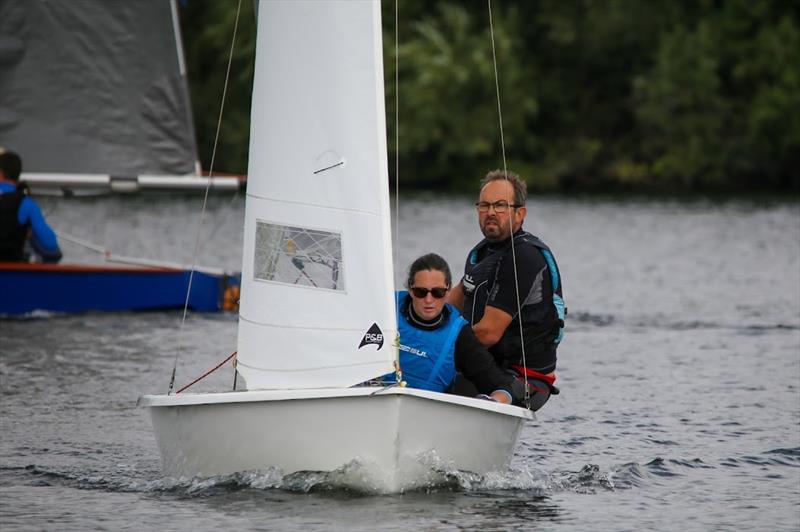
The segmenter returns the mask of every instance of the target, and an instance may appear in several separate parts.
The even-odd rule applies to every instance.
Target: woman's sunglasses
[[[439,299],[444,298],[449,288],[436,287],[431,289],[419,287],[411,287],[410,290],[414,297],[421,299],[426,297],[429,291],[434,298]]]

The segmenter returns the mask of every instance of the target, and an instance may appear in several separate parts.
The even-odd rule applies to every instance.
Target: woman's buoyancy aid
[[[410,387],[440,392],[444,392],[451,384],[455,377],[455,344],[461,330],[467,323],[453,306],[447,305],[446,320],[440,327],[432,330],[420,329],[411,324],[404,309],[405,305],[410,305],[408,292],[399,290],[397,300],[397,312],[400,347],[399,355],[403,378]],[[383,382],[395,382],[395,373],[390,373],[381,378]]]
[[[520,294],[522,306],[521,311],[522,326],[526,355],[535,355],[549,349],[553,349],[563,338],[566,309],[562,296],[562,288],[560,274],[552,253],[548,246],[536,237],[524,231],[520,231],[514,235],[514,244],[518,249],[522,246],[534,246],[544,258],[550,279],[550,290],[542,290],[543,298],[552,300],[552,304],[547,308],[543,318],[541,306],[524,305],[525,294]],[[511,249],[512,243],[510,237],[507,242],[495,247],[484,239],[468,254],[463,282],[464,294],[463,315],[474,325],[482,319],[490,294],[494,287],[503,260],[513,260]],[[497,356],[503,354],[503,360],[497,360],[502,364],[514,364],[517,360],[507,360],[507,356],[513,354],[521,354],[521,342],[518,319],[516,315],[498,343],[491,347],[490,351]]]
[[[0,261],[22,261],[24,257],[25,242],[27,237],[28,227],[20,224],[18,220],[18,212],[21,204],[25,196],[24,192],[17,190],[13,192],[0,194]]]

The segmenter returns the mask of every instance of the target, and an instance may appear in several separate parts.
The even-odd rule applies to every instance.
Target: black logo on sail
[[[370,344],[374,344],[378,346],[377,350],[380,350],[382,347],[384,342],[384,338],[381,330],[375,322],[366,333],[362,339],[360,344],[359,349],[366,345]]]

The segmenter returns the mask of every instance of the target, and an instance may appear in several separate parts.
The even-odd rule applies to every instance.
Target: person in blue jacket
[[[446,261],[438,255],[431,253],[418,258],[410,266],[407,283],[408,291],[397,292],[398,327],[400,338],[400,351],[399,356],[403,379],[411,387],[441,392],[447,391],[453,383],[457,371],[472,382],[482,397],[505,403],[512,403],[515,386],[514,376],[498,367],[489,351],[478,341],[468,323],[454,307],[444,302],[451,286],[451,273]],[[383,382],[395,382],[395,373],[383,376]]]
[[[27,262],[29,258],[26,249],[26,242],[30,242],[30,247],[43,263],[57,263],[62,256],[55,233],[47,223],[37,203],[27,195],[25,187],[18,184],[22,166],[20,157],[15,153],[0,149],[0,261]]]

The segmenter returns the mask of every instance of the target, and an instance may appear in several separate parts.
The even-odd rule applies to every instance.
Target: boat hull
[[[468,471],[481,474],[504,469],[508,464],[524,420],[534,418],[528,410],[486,401],[419,390],[396,388],[354,388],[343,390],[324,390],[240,392],[188,396],[144,396],[139,403],[149,407],[165,474],[172,476],[208,476],[274,468],[286,474],[302,471],[336,471],[355,463],[359,469],[359,487],[377,492],[396,493],[435,482],[436,471]]]
[[[0,263],[0,315],[22,315],[37,311],[67,312],[106,311],[130,311],[184,308],[190,272],[184,269],[141,267],[122,267],[99,265]],[[199,311],[217,311],[222,309],[226,289],[233,284],[238,285],[238,279],[224,275],[214,275],[196,271],[193,277],[189,308]]]

